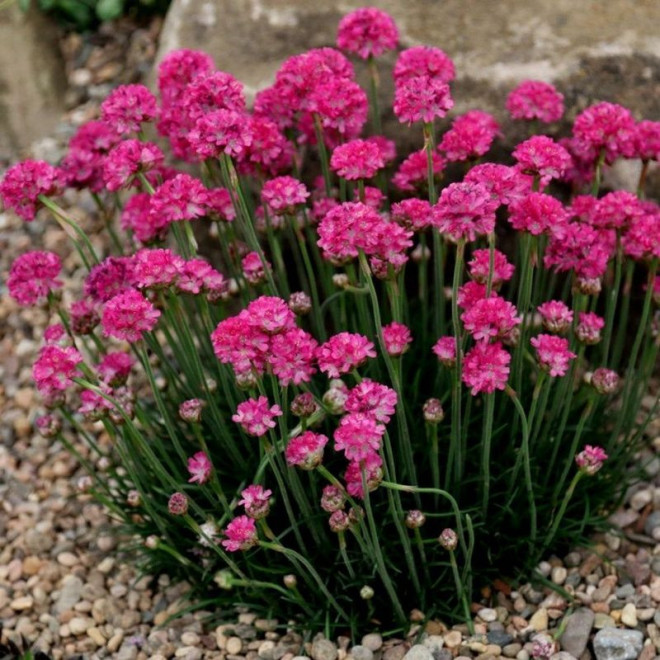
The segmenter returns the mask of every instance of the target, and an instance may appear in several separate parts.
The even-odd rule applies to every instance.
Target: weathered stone
[[[408,652],[404,655],[404,660],[434,660],[432,652],[425,646],[421,644],[417,644],[412,646]]]
[[[587,608],[580,608],[573,613],[566,621],[566,626],[560,640],[562,650],[577,658],[581,656],[587,645],[589,638],[595,619],[595,615],[593,611]]]
[[[540,608],[533,614],[529,621],[529,626],[534,630],[538,632],[547,630],[548,626],[548,611],[544,608]]]
[[[71,609],[78,603],[81,598],[83,586],[83,581],[75,575],[68,575],[63,578],[59,597],[53,609],[55,614],[60,614]]]
[[[641,651],[643,642],[643,635],[640,631],[619,629],[615,628],[604,628],[595,635],[593,642],[593,647],[597,660],[635,660]]]
[[[313,660],[335,660],[337,657],[337,648],[334,643],[326,639],[317,639],[312,645],[311,656]]]

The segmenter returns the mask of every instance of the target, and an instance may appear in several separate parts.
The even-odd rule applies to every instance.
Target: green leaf
[[[111,20],[121,16],[123,9],[123,0],[100,0],[97,5],[96,9],[96,13],[99,19],[103,21]]]

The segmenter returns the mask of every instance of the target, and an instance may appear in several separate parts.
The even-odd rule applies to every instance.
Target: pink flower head
[[[38,358],[34,364],[32,373],[38,390],[47,400],[51,399],[59,392],[63,392],[74,384],[72,379],[80,375],[77,365],[83,361],[82,355],[73,347],[64,347],[53,344],[42,347]]]
[[[455,242],[464,239],[474,241],[478,235],[490,234],[494,231],[496,205],[487,189],[482,184],[461,182],[451,184],[442,190],[438,203],[433,209],[434,225],[451,240]]]
[[[560,229],[567,224],[568,214],[560,201],[549,195],[539,192],[530,192],[526,197],[512,203],[509,207],[509,221],[514,228],[519,231],[525,231],[533,235],[552,233],[558,234]]]
[[[217,157],[223,154],[234,157],[240,157],[252,143],[249,118],[245,113],[226,109],[220,109],[201,116],[197,119],[194,129],[187,135],[192,147],[199,158],[203,159]]]
[[[633,193],[623,190],[618,190],[606,194],[595,203],[593,212],[590,216],[592,226],[604,229],[617,229],[626,230],[639,218],[645,214],[644,203]]]
[[[174,280],[178,291],[195,295],[199,294],[202,291],[213,290],[217,287],[224,290],[227,285],[222,274],[215,270],[205,259],[195,258],[184,261],[175,256],[175,259],[178,264],[178,271]]]
[[[292,165],[294,152],[293,146],[287,139],[278,125],[273,121],[264,117],[250,116],[248,130],[251,140],[237,162],[237,168],[240,173],[251,174],[259,173],[274,176],[286,171],[290,171]]]
[[[239,404],[237,408],[237,413],[232,416],[232,420],[242,426],[247,434],[259,437],[267,433],[269,429],[276,428],[276,423],[273,418],[283,415],[281,408],[277,405],[269,406],[268,400],[265,396],[261,396],[257,399],[249,399]]]
[[[349,495],[359,498],[364,498],[363,477],[363,472],[368,490],[370,492],[376,489],[382,480],[383,476],[382,465],[382,460],[376,452],[369,452],[365,458],[359,461],[351,461],[349,464],[344,476],[346,483],[346,489]],[[350,510],[348,519],[350,524],[353,508]],[[331,520],[336,515],[332,514]],[[335,513],[344,513],[339,511]]]
[[[130,257],[108,257],[99,264],[93,266],[86,278],[83,292],[97,302],[106,302],[115,296],[133,289],[133,263]]]
[[[644,161],[660,161],[660,121],[642,120],[635,125],[634,136],[634,155]]]
[[[513,119],[533,120],[537,119],[545,123],[557,122],[562,117],[564,110],[564,96],[557,91],[553,85],[541,81],[525,80],[509,93],[506,103],[506,107]]]
[[[208,456],[203,452],[196,452],[193,456],[188,459],[187,468],[192,477],[187,481],[190,483],[199,483],[200,485],[205,483],[210,479],[212,468],[212,464]]]
[[[654,258],[660,258],[660,206],[650,201],[641,202],[643,212],[630,218],[630,224],[623,236],[623,247],[626,254],[636,259],[650,260]]]
[[[214,68],[213,60],[207,53],[185,49],[179,49],[165,55],[158,67],[158,87],[163,103],[168,104],[180,98],[187,86],[198,77],[210,74]]]
[[[576,336],[579,341],[588,345],[593,345],[599,343],[601,339],[601,331],[605,324],[604,319],[593,312],[580,312],[579,317],[579,322],[576,328]]]
[[[103,121],[121,135],[140,132],[142,123],[152,121],[157,115],[157,100],[147,87],[140,84],[132,84],[116,87],[101,104],[101,114]]]
[[[618,387],[620,382],[620,378],[616,371],[601,367],[595,370],[591,376],[590,383],[599,394],[611,394],[615,392]]]
[[[198,76],[186,86],[180,100],[180,108],[185,115],[186,123],[190,128],[194,127],[196,121],[201,117],[211,112],[222,109],[243,112],[245,108],[245,100],[243,86],[235,77],[228,73],[220,71],[215,71],[206,75]]]
[[[64,346],[68,344],[68,338],[66,329],[62,323],[56,323],[45,328],[43,335],[44,342],[47,344],[58,344]]]
[[[193,423],[199,423],[201,419],[203,409],[207,403],[203,400],[198,398],[193,398],[182,402],[179,406],[178,412],[181,419],[186,422]],[[211,465],[209,460],[209,470]]]
[[[576,455],[575,460],[579,469],[586,474],[591,476],[600,470],[605,460],[607,460],[608,456],[602,447],[586,445],[584,449]]]
[[[563,334],[568,331],[573,320],[573,312],[561,301],[552,300],[544,303],[537,308],[542,318],[543,327],[549,332],[557,334]]]
[[[245,551],[257,544],[258,539],[255,520],[245,515],[234,518],[223,531],[228,538],[221,541],[222,545],[227,551],[234,552],[241,550]]]
[[[539,177],[543,187],[553,179],[560,179],[572,164],[571,156],[567,150],[551,138],[543,135],[536,135],[517,145],[513,152],[513,156],[517,161],[517,166],[523,173]]]
[[[252,317],[246,309],[236,316],[230,317],[220,322],[211,335],[211,339],[215,354],[221,362],[231,364],[236,373],[248,372],[254,370],[261,374],[265,366],[265,355],[269,351],[270,343],[269,336],[258,329]]]
[[[247,308],[247,313],[246,317],[251,327],[259,331],[269,335],[275,335],[295,328],[295,316],[285,301],[281,298],[273,296],[262,296],[250,302]]]
[[[468,281],[459,288],[457,298],[458,307],[463,310],[467,310],[479,300],[486,298],[486,294],[487,288],[486,284],[479,283],[475,281]],[[496,295],[494,291],[491,291],[491,296]]]
[[[265,262],[265,266],[259,253],[255,251],[248,253],[241,261],[243,273],[248,282],[253,285],[257,285],[263,281],[266,277],[266,268],[270,270],[271,267],[268,261]]]
[[[57,169],[44,161],[25,160],[9,168],[0,183],[0,197],[5,207],[15,212],[18,216],[27,221],[32,221],[41,205],[38,196],[43,195],[48,197],[58,194],[62,185],[63,174]]]
[[[174,222],[194,219],[206,215],[207,191],[202,182],[185,173],[180,173],[165,182],[157,188],[151,198],[150,219],[154,228],[160,229],[165,228]]]
[[[97,305],[95,302],[86,298],[81,300],[73,302],[69,310],[71,329],[74,334],[81,335],[87,335],[91,334],[93,330],[100,322],[100,318]]]
[[[332,154],[329,167],[341,177],[347,180],[369,179],[375,176],[377,172],[385,166],[381,152],[378,146],[372,141],[356,139],[336,147]]]
[[[633,155],[634,149],[635,123],[630,111],[622,106],[607,102],[602,102],[588,107],[576,117],[573,126],[573,134],[576,147],[584,159],[595,162],[602,153],[606,163],[610,164],[619,157],[628,157]]]
[[[455,161],[474,160],[485,154],[490,148],[493,141],[499,132],[499,126],[494,117],[488,113],[478,110],[472,110],[454,119],[450,130],[445,133],[438,148],[444,152],[449,161]]]
[[[345,410],[350,413],[363,413],[372,417],[377,421],[385,424],[389,423],[391,416],[395,413],[395,409],[397,402],[397,395],[395,391],[384,385],[365,378],[351,390],[345,404]]]
[[[169,249],[161,249],[141,248],[133,257],[133,282],[138,289],[151,288],[166,288],[174,284],[183,268],[184,260]]]
[[[452,336],[445,336],[438,339],[434,345],[432,350],[436,355],[441,364],[448,367],[453,367],[456,362],[456,339]]]
[[[165,235],[165,228],[159,224],[155,225],[154,220],[151,215],[151,196],[147,193],[137,193],[130,197],[125,204],[121,212],[120,221],[121,228],[125,231],[130,231],[137,240],[142,244],[146,244],[164,239]]]
[[[544,258],[544,265],[548,268],[554,266],[558,272],[573,270],[579,278],[591,280],[601,278],[607,268],[607,264],[614,249],[615,242],[613,235],[611,240],[607,239],[599,232],[582,223],[569,223],[560,226],[560,231],[552,230]]]
[[[395,87],[394,112],[400,122],[405,122],[409,124],[419,121],[430,123],[436,118],[443,118],[454,105],[448,84],[437,78],[422,75],[398,81]]]
[[[419,76],[424,76],[437,79],[443,82],[447,83],[455,78],[455,68],[453,62],[441,49],[427,46],[417,46],[405,50],[400,53],[393,71],[394,80],[398,82]]]
[[[270,503],[269,499],[273,491],[265,489],[260,485],[251,484],[241,492],[242,499],[237,503],[244,506],[247,516],[255,520],[261,519],[268,515],[270,508]]]
[[[393,204],[391,208],[391,219],[407,229],[419,232],[427,228],[432,223],[432,216],[431,207],[428,201],[415,198],[405,199],[400,202]]]
[[[328,485],[323,488],[321,502],[321,506],[326,512],[331,513],[339,511],[344,507],[346,500],[345,492],[339,487],[332,485]]]
[[[287,464],[291,466],[297,466],[304,470],[313,470],[321,463],[323,456],[324,448],[329,439],[324,435],[309,431],[305,431],[300,435],[293,437],[286,446],[285,453]]]
[[[397,357],[404,354],[408,350],[409,346],[412,341],[412,335],[410,329],[403,324],[394,321],[382,328],[383,339],[387,353],[393,357]]]
[[[366,141],[375,144],[378,148],[382,159],[386,165],[391,164],[396,158],[396,146],[395,142],[381,135],[374,135],[366,138]]]
[[[268,357],[268,361],[274,375],[278,378],[280,385],[286,386],[292,383],[298,385],[303,382],[309,382],[316,371],[315,364],[318,345],[317,341],[307,332],[300,328],[295,328],[274,336],[271,342],[271,349]]]
[[[483,163],[470,169],[462,181],[472,183],[478,183],[486,187],[494,198],[498,205],[508,205],[525,197],[531,191],[532,183],[532,177],[524,174],[517,168],[494,163]]]
[[[52,252],[42,251],[34,251],[23,254],[13,261],[7,281],[7,287],[12,298],[21,305],[26,306],[35,305],[44,301],[50,292],[62,286],[62,282],[57,278],[61,271],[62,264],[59,256]]]
[[[170,496],[168,503],[168,510],[170,514],[175,515],[185,515],[188,510],[188,499],[186,495],[180,492],[175,492]]]
[[[119,294],[109,300],[104,306],[102,316],[103,335],[130,342],[136,342],[141,340],[144,332],[150,332],[155,326],[161,313],[155,308],[153,304],[143,297],[138,291],[132,290]]]
[[[505,390],[509,373],[510,354],[504,350],[499,342],[493,343],[478,342],[473,348],[468,351],[464,357],[462,368],[462,380],[470,388],[473,396],[482,392],[491,393],[497,390]]]
[[[267,181],[262,188],[261,195],[262,202],[268,206],[271,211],[277,215],[293,214],[298,206],[304,205],[309,196],[309,192],[304,184],[298,180],[290,176],[282,176]]]
[[[373,209],[365,204],[358,202],[346,202],[331,209],[320,222],[318,229],[319,239],[318,244],[322,249],[325,257],[337,262],[346,261],[358,257],[358,249],[366,250],[368,240],[373,236],[377,226],[382,222],[381,216]]]
[[[351,522],[348,515],[345,511],[341,510],[334,510],[328,520],[328,524],[331,530],[336,533],[342,532],[346,530],[350,527]]]
[[[359,412],[346,415],[340,420],[339,426],[334,432],[335,450],[344,452],[347,459],[358,461],[365,460],[371,453],[379,450],[383,434],[385,433],[385,427],[376,420],[373,415]]]
[[[206,190],[206,201],[207,209],[213,217],[226,222],[232,222],[236,217],[236,212],[229,191],[224,188],[215,188]]]
[[[338,378],[343,374],[347,373],[363,364],[367,358],[376,358],[375,345],[362,335],[356,333],[342,332],[333,336],[318,348],[317,355],[320,370],[325,373],[331,378]]]
[[[164,159],[163,153],[155,144],[134,139],[128,139],[121,142],[109,152],[104,161],[103,170],[103,180],[108,190],[115,191],[129,187],[133,182],[133,178],[140,172],[147,172],[162,164]]]
[[[522,321],[516,314],[516,309],[514,305],[497,295],[477,301],[461,315],[461,319],[468,331],[476,341],[489,341],[493,339],[506,339],[518,324]]]
[[[96,371],[100,379],[111,387],[118,387],[125,384],[130,374],[134,361],[130,354],[123,352],[108,352],[97,366]]]
[[[531,345],[536,349],[537,358],[540,368],[549,372],[550,376],[564,376],[567,372],[570,360],[577,356],[569,350],[569,343],[567,339],[556,336],[544,334],[540,334],[530,340]]]
[[[481,284],[487,284],[490,271],[490,249],[478,249],[473,251],[472,258],[468,263],[470,277],[475,281]],[[506,255],[497,250],[494,250],[493,271],[491,277],[491,281],[492,287],[496,289],[503,283],[510,280],[513,275],[515,268],[507,259]]]
[[[411,192],[426,186],[428,180],[427,175],[427,155],[425,150],[421,150],[412,153],[400,164],[398,169],[392,178],[392,183],[401,191]],[[439,179],[446,165],[446,161],[439,152],[435,151],[432,155],[432,163],[434,179]]]
[[[337,47],[365,59],[372,57],[377,57],[388,51],[397,48],[399,35],[396,25],[392,17],[385,12],[373,7],[362,7],[347,14],[340,20],[337,37]]]

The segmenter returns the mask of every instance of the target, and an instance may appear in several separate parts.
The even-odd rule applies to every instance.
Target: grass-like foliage
[[[543,554],[579,540],[603,521],[633,477],[628,468],[644,431],[637,409],[656,360],[660,216],[657,204],[644,199],[644,173],[660,151],[660,123],[634,120],[628,109],[605,101],[581,111],[565,139],[533,134],[514,148],[508,164],[483,161],[501,130],[494,116],[477,110],[445,120],[452,107],[453,61],[439,48],[401,50],[394,69],[394,114],[419,137],[421,150],[397,158],[394,143],[382,136],[375,58],[398,45],[396,26],[385,13],[367,8],[346,16],[339,27],[338,48],[363,59],[372,80],[368,94],[356,83],[353,64],[338,49],[319,49],[288,59],[247,111],[242,86],[231,75],[216,71],[207,55],[190,51],[172,52],[159,67],[159,99],[141,85],[121,86],[103,103],[101,120],[82,125],[59,167],[28,160],[9,169],[0,186],[3,202],[29,222],[44,207],[67,231],[86,271],[83,291],[63,290],[60,256],[41,250],[18,257],[9,274],[8,291],[21,305],[46,304],[58,321],[47,329],[33,375],[49,412],[38,420],[39,430],[76,451],[73,433],[86,443],[80,459],[90,472],[79,486],[107,505],[132,533],[143,569],[185,578],[218,610],[240,602],[316,628],[355,629],[377,619],[385,630],[405,626],[409,611],[468,618],[473,593],[493,579],[526,576]],[[526,81],[510,93],[506,109],[515,120],[555,133],[564,109],[562,94],[546,83]],[[89,190],[106,225],[108,253],[56,201],[66,187]],[[601,171],[622,156],[643,162],[639,193],[601,190]],[[162,148],[145,138],[150,122],[186,171],[165,167]]]

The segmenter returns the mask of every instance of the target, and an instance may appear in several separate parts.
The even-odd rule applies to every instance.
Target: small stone
[[[495,609],[489,608],[482,608],[476,613],[483,621],[488,623],[493,622],[497,620],[497,613]]]
[[[99,628],[95,627],[91,627],[87,629],[86,633],[94,642],[98,646],[105,646],[106,642],[106,639],[99,629]]]
[[[188,631],[181,634],[181,643],[185,646],[197,646],[200,642],[200,638],[198,634],[194,632]]]
[[[336,645],[332,642],[326,639],[319,639],[312,643],[311,656],[314,660],[335,660],[338,654]]]
[[[576,660],[575,656],[569,653],[564,651],[560,651],[560,652],[555,653],[550,656],[550,660]]]
[[[10,606],[12,610],[19,611],[23,611],[31,609],[33,607],[34,601],[31,596],[25,596],[14,599],[10,602]]]
[[[262,641],[257,650],[259,657],[265,660],[273,660],[273,650],[276,645],[274,641],[270,640]]]
[[[635,605],[632,603],[627,603],[624,607],[621,613],[621,622],[625,625],[630,628],[636,627],[638,622],[637,617]]]
[[[93,625],[93,621],[87,618],[81,617],[73,617],[69,622],[69,628],[72,635],[82,635],[86,633],[87,629]]]
[[[115,562],[114,557],[107,557],[101,561],[96,568],[99,571],[104,574],[106,574],[110,572],[114,566]]]
[[[641,651],[643,643],[643,636],[642,632],[635,630],[627,630],[615,628],[604,628],[595,635],[593,641],[593,648],[597,660],[635,660]]]
[[[119,648],[124,638],[124,632],[117,632],[107,641],[106,648],[112,653],[116,652]]]
[[[73,575],[67,575],[63,580],[59,598],[55,604],[54,609],[54,614],[60,614],[71,609],[80,601],[84,584],[82,580],[78,577]]]
[[[544,608],[539,608],[532,616],[529,620],[529,627],[537,632],[546,631],[548,628],[549,619],[547,610]]]
[[[570,654],[576,658],[580,657],[586,648],[595,619],[595,615],[593,611],[587,608],[580,608],[567,618],[564,631],[560,638],[561,649]]]
[[[458,631],[453,630],[444,635],[444,640],[446,647],[451,649],[456,648],[461,644],[462,640],[462,634]]]
[[[429,649],[434,656],[435,660],[438,660],[437,655],[439,651],[443,650],[444,644],[444,638],[440,635],[429,635],[422,642],[425,647]]]
[[[636,511],[640,511],[651,502],[653,497],[651,489],[642,489],[633,494],[630,499],[629,504],[632,509]]]
[[[404,657],[407,651],[407,645],[403,644],[400,644],[390,647],[384,651],[383,656],[383,660],[403,660]]]
[[[503,648],[513,642],[513,636],[505,631],[496,630],[492,630],[487,633],[487,639],[490,644],[495,644]]]
[[[410,649],[404,656],[403,660],[434,660],[434,657],[431,651],[425,646],[421,644],[414,644]],[[446,637],[445,642],[446,644]]]
[[[24,575],[30,576],[38,574],[43,564],[42,560],[36,556],[28,556],[23,560],[22,567],[22,571]]]
[[[254,623],[254,627],[258,630],[266,632],[271,632],[276,630],[278,623],[278,619],[257,619],[252,623]]]
[[[62,552],[57,555],[57,562],[62,565],[68,567],[72,567],[76,566],[80,563],[80,559],[74,554],[70,552]]]
[[[617,588],[615,593],[617,598],[624,599],[633,596],[635,593],[635,587],[631,584],[626,584],[618,588]]]
[[[175,657],[179,658],[183,658],[186,660],[201,660],[202,656],[202,649],[198,647],[192,646],[184,646],[179,648],[175,652]]]
[[[350,651],[350,655],[356,660],[373,660],[373,652],[368,648],[362,645],[357,645],[352,647]],[[412,660],[426,660],[420,657],[411,659]]]
[[[368,648],[373,652],[379,651],[383,644],[383,640],[381,635],[377,633],[371,633],[364,636],[361,641],[362,645]]]
[[[644,530],[647,535],[657,540],[654,531],[660,528],[660,510],[652,512],[646,519],[644,526]]]
[[[655,615],[658,611],[656,608],[640,608],[642,609],[637,609],[636,614],[639,621],[647,622],[653,619]]]
[[[239,637],[233,636],[228,638],[225,644],[225,649],[228,654],[235,655],[239,654],[242,650],[243,644],[242,640]]]
[[[566,581],[567,575],[567,569],[562,566],[554,566],[551,573],[551,578],[552,582],[558,585],[562,584]]]
[[[522,648],[522,645],[519,643],[511,643],[502,647],[502,651],[505,656],[509,658],[515,658]]]
[[[595,614],[594,623],[594,628],[599,630],[603,628],[610,627],[615,627],[615,623],[613,618],[607,614],[599,612]]]

